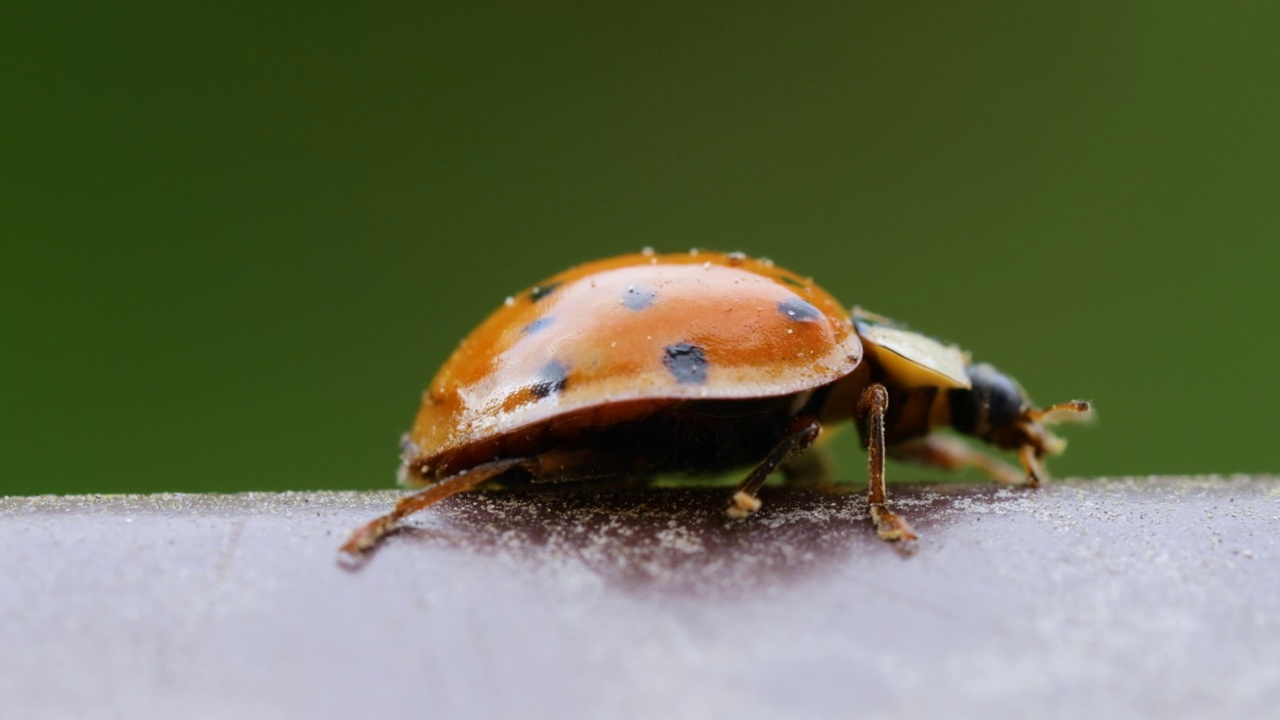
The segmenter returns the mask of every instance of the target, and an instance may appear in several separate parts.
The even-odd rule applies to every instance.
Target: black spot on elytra
[[[562,392],[568,381],[568,368],[558,360],[551,360],[540,369],[536,380],[530,387],[530,391],[536,398],[541,399],[552,394]]]
[[[536,302],[546,297],[555,291],[561,284],[560,281],[543,286],[534,286],[530,291],[531,301]]]
[[[640,311],[645,309],[653,303],[656,298],[656,292],[647,288],[630,285],[624,291],[622,295],[622,304],[628,309],[634,311]]]
[[[533,321],[524,326],[523,331],[525,333],[531,334],[540,331],[553,324],[556,319],[554,316],[544,316]]]
[[[777,305],[778,311],[790,319],[796,321],[806,321],[820,319],[821,313],[816,307],[801,299],[797,298],[793,298],[788,300],[780,301]]]
[[[688,343],[680,343],[668,346],[664,350],[663,364],[678,382],[682,384],[701,384],[707,381],[708,362],[704,348]]]
[[[794,278],[787,275],[781,275],[781,280],[785,283],[791,285],[795,287],[802,288],[806,287],[806,284]]]

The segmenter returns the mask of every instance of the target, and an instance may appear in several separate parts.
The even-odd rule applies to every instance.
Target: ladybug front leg
[[[883,385],[876,383],[866,388],[861,396],[856,410],[865,424],[868,447],[869,490],[868,497],[869,510],[880,539],[894,541],[911,541],[917,539],[909,524],[887,508],[884,475],[885,441],[885,416],[888,406],[888,391]]]
[[[814,443],[822,428],[821,423],[815,417],[800,417],[792,423],[783,439],[775,446],[758,466],[740,483],[732,497],[726,512],[730,518],[741,519],[757,511],[762,505],[756,494],[769,475],[782,464],[804,452]]]
[[[527,458],[516,458],[492,461],[458,473],[399,500],[391,512],[375,519],[355,531],[339,551],[349,558],[357,558],[376,547],[397,524],[403,518],[455,494],[465,491],[518,467],[532,468],[536,462]]]

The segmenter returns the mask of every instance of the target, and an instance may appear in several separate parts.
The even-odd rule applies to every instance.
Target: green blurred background
[[[815,277],[834,294],[961,344],[1016,376],[1041,403],[1083,396],[1097,402],[1099,423],[1070,431],[1071,449],[1051,466],[1057,476],[1277,470],[1276,277],[1280,207],[1280,2],[1151,2],[832,4],[462,4],[383,9],[314,3],[10,4],[0,15],[0,493],[387,487],[422,388],[459,339],[507,295],[574,263],[644,247],[742,249]],[[862,480],[864,459],[847,431],[839,444],[844,475]],[[897,479],[922,479],[931,473],[897,468]]]

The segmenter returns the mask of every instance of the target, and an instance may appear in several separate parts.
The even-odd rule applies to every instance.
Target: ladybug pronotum
[[[971,364],[966,353],[857,308],[850,312],[810,279],[740,253],[698,252],[659,255],[647,249],[641,253],[592,262],[567,270],[509,299],[462,342],[427,388],[413,428],[402,440],[401,484],[422,489],[400,500],[391,512],[356,530],[341,550],[355,556],[374,547],[401,519],[454,494],[498,478],[551,482],[688,473],[714,473],[751,466],[728,503],[727,515],[743,519],[761,507],[757,494],[769,474],[781,469],[789,480],[812,479],[826,464],[799,461],[827,424],[853,419],[869,455],[869,513],[880,538],[891,541],[915,541],[910,524],[887,508],[883,465],[885,456],[940,468],[977,467],[999,482],[1036,486],[1042,477],[1039,459],[1062,451],[1066,443],[1044,429],[1044,424],[1089,413],[1086,401],[1072,401],[1037,410],[1015,381],[987,364]],[[939,431],[948,428],[1018,454],[1022,472]]]

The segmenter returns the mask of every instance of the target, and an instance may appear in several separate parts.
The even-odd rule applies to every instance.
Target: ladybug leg
[[[1006,484],[1028,484],[1028,476],[1006,463],[974,448],[955,438],[936,434],[897,443],[887,448],[889,457],[922,465],[948,470],[958,470],[971,467],[981,470],[993,481]]]
[[[402,518],[419,511],[454,494],[468,490],[482,483],[517,467],[529,468],[535,463],[527,457],[492,461],[458,473],[399,500],[392,511],[368,523],[355,531],[341,548],[340,552],[352,557],[361,555],[377,546]]]
[[[857,412],[865,423],[868,446],[868,466],[870,480],[868,498],[869,509],[879,537],[884,540],[909,541],[915,540],[916,536],[908,523],[886,508],[886,494],[884,478],[885,440],[885,416],[888,406],[888,392],[882,384],[874,383],[864,390],[858,403]]]
[[[1043,471],[1038,460],[1034,446],[1028,444],[1024,444],[1019,448],[1018,453],[1020,462],[1026,472],[1025,479],[1021,483],[1031,487],[1036,487],[1040,486],[1043,475]]]
[[[794,456],[781,464],[779,469],[782,471],[787,484],[802,487],[827,489],[829,481],[833,474],[833,458],[829,447],[817,442],[814,447],[800,455]]]
[[[785,437],[773,448],[759,465],[739,484],[726,510],[726,514],[732,519],[741,519],[757,511],[761,506],[761,502],[756,495],[768,476],[781,465],[808,449],[818,436],[821,430],[821,424],[815,417],[802,417],[796,419],[788,429]]]

